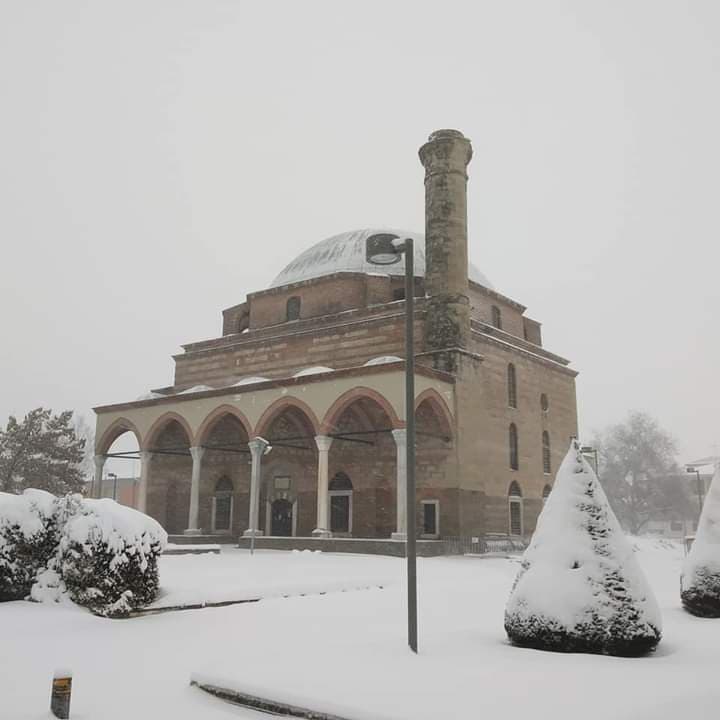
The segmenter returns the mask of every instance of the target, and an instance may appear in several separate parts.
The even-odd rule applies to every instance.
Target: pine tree
[[[581,455],[578,443],[574,441],[559,469],[553,489],[543,509],[530,545],[525,553],[506,608],[505,629],[512,642],[521,646],[557,651],[598,653],[628,656],[642,655],[654,649],[661,637],[661,620],[658,606],[593,470]]]
[[[77,437],[73,423],[73,412],[68,410],[54,415],[50,409],[38,408],[31,411],[20,421],[11,415],[5,429],[0,431],[0,491],[20,493],[27,488],[43,489],[57,495],[83,491],[85,479],[82,470],[86,440]]]
[[[681,579],[681,597],[684,607],[692,614],[704,617],[720,617],[720,464],[718,464],[707,496],[704,503],[694,542],[684,564]]]

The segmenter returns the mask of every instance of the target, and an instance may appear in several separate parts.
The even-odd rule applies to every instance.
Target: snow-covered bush
[[[157,561],[167,542],[167,534],[155,520],[133,509],[120,505],[109,499],[83,500],[77,513],[70,517],[62,529],[55,570],[61,578],[72,600],[99,614],[110,616],[121,616],[152,601],[157,595],[159,582]]]
[[[595,474],[580,452],[575,440],[558,471],[555,483],[538,520],[536,531],[524,556],[506,608],[505,628],[511,642],[522,646],[555,651],[600,653],[627,656],[641,655],[653,650],[661,638],[661,619],[658,605],[611,508]]]
[[[681,597],[684,607],[692,614],[704,617],[720,617],[720,463],[716,469],[709,491],[704,504],[694,542],[684,564],[681,579]]]
[[[0,601],[21,600],[28,596],[38,570],[43,569],[54,552],[58,542],[55,508],[55,497],[45,491],[28,489],[21,495],[0,493]]]

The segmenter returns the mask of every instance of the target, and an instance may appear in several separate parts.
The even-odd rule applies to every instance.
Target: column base
[[[263,531],[257,530],[248,529],[243,532],[243,537],[259,537],[263,536]]]
[[[391,535],[391,540],[396,541],[402,542],[406,542],[407,540],[407,534],[405,533],[397,532],[393,532]]]
[[[316,538],[327,539],[332,537],[332,533],[328,530],[317,528],[312,531],[312,537]]]
[[[183,531],[183,535],[188,536],[198,536],[203,534],[202,529],[187,529]]]

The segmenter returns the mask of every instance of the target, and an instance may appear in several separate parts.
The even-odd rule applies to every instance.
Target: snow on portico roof
[[[365,256],[367,239],[372,235],[379,233],[392,233],[402,237],[411,237],[415,243],[415,276],[425,277],[425,242],[424,235],[402,230],[367,228],[339,234],[317,243],[292,260],[272,282],[270,286],[272,288],[316,278],[340,272],[348,272],[402,276],[405,271],[404,256],[401,261],[393,265],[378,266],[368,263]],[[469,264],[469,279],[489,289],[494,289],[488,280],[474,265]]]

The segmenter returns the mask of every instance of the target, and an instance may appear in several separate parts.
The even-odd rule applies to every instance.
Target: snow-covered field
[[[50,680],[55,667],[71,667],[74,673],[72,716],[75,720],[146,718],[189,720],[262,716],[228,705],[189,686],[191,675],[356,718],[441,719],[465,718],[623,720],[661,720],[715,717],[720,706],[720,620],[703,620],[684,613],[679,602],[680,547],[661,541],[639,540],[638,558],[657,596],[664,618],[664,638],[655,654],[639,659],[546,653],[509,646],[502,627],[504,606],[517,568],[517,561],[471,557],[420,559],[420,656],[414,656],[406,649],[403,560],[392,558],[261,551],[251,557],[244,551],[224,548],[221,555],[173,556],[161,560],[162,605],[234,599],[261,594],[270,598],[257,603],[160,614],[129,620],[102,620],[77,607],[16,602],[0,605],[0,720],[48,718]]]

